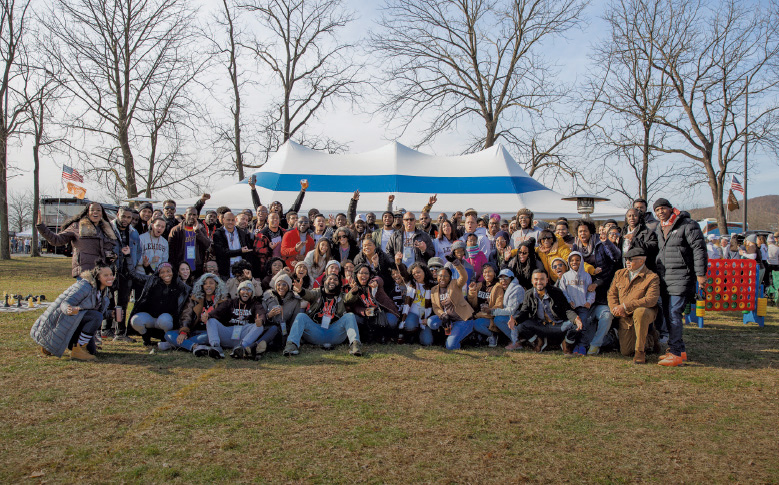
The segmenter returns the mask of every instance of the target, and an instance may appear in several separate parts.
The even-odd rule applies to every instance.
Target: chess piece
[[[4,308],[8,308],[10,307],[9,300],[9,296],[8,294],[4,292],[4,302],[3,306]]]
[[[34,308],[34,302],[32,296],[29,296],[27,300],[28,304],[28,308]]]

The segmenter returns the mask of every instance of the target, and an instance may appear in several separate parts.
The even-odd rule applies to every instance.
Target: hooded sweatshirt
[[[506,289],[503,296],[503,308],[496,308],[491,310],[493,316],[512,316],[517,313],[525,297],[525,290],[518,282],[517,278],[513,278],[509,285]]]
[[[578,271],[570,270],[561,276],[559,283],[559,288],[563,290],[574,308],[584,307],[586,303],[594,304],[595,300],[595,291],[587,291],[587,289],[592,282],[592,277],[586,272],[583,261],[579,267]],[[568,259],[570,268],[570,260],[572,256],[577,255],[583,259],[581,253],[574,251],[569,255]]]

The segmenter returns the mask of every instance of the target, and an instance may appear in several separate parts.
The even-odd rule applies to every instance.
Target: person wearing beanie
[[[292,290],[292,280],[286,273],[282,272],[272,282],[273,287],[265,292],[262,297],[263,306],[266,312],[266,326],[277,326],[281,337],[281,343],[282,349],[285,344],[290,329],[296,317],[301,311],[301,299]]]
[[[466,244],[463,240],[458,240],[453,243],[451,248],[452,250],[451,254],[446,258],[447,262],[444,266],[450,269],[452,273],[454,281],[459,279],[459,270],[460,266],[466,271],[467,277],[467,281],[463,288],[463,293],[467,292],[467,287],[476,276],[474,267],[466,260],[467,256],[466,249]],[[460,265],[455,264],[459,261]]]
[[[324,346],[328,348],[348,340],[350,345],[349,350],[350,355],[358,356],[362,355],[362,348],[359,331],[354,313],[348,312],[345,306],[339,274],[330,274],[324,277],[321,289],[305,290],[300,282],[293,283],[293,292],[309,304],[308,310],[297,315],[291,327],[283,353],[285,357],[299,354],[300,347],[304,339],[311,344]]]
[[[633,363],[643,365],[646,361],[646,351],[655,347],[659,350],[655,345],[658,336],[656,330],[652,329],[652,335],[648,338],[649,330],[657,315],[657,306],[660,294],[660,282],[658,276],[647,268],[645,250],[640,247],[634,247],[625,254],[626,268],[617,271],[608,293],[608,302],[612,315],[618,319],[619,325],[618,330],[620,350],[621,354],[625,356],[633,355]]]
[[[231,271],[232,277],[226,281],[226,286],[229,298],[234,298],[238,297],[238,289],[241,283],[247,281],[251,282],[254,288],[254,295],[262,295],[262,284],[260,279],[253,278],[253,267],[251,263],[243,259],[241,259],[233,264],[231,267]]]
[[[144,202],[138,207],[139,217],[137,222],[134,226],[139,235],[141,235],[149,231],[152,218],[153,210],[153,205],[149,202]]]
[[[304,289],[312,288],[316,289],[321,287],[325,278],[329,275],[334,274],[340,277],[341,265],[338,261],[333,259],[328,262],[323,273],[315,280],[313,282],[311,286],[303,285]],[[295,282],[294,277],[293,279],[293,285]],[[344,285],[343,280],[340,284]]]
[[[224,358],[224,347],[233,349],[231,356],[236,359],[245,358],[254,358],[266,350],[268,342],[272,341],[278,331],[277,326],[265,326],[266,314],[265,310],[260,299],[254,297],[254,286],[251,281],[242,281],[238,287],[238,297],[222,302],[211,315],[206,324],[208,337],[209,348],[194,352],[196,356],[208,355],[216,359]]]
[[[701,287],[706,283],[708,256],[705,241],[699,225],[688,214],[672,207],[668,200],[662,198],[655,201],[653,208],[659,222],[655,230],[658,242],[657,273],[660,278],[660,289],[662,310],[664,315],[664,328],[659,329],[661,338],[667,333],[669,350],[658,364],[665,366],[682,366],[687,355],[682,333],[684,322],[683,312],[687,303],[695,297],[696,281]]]
[[[536,242],[540,244],[539,235],[540,231],[536,228],[533,227],[533,220],[534,216],[533,212],[526,208],[523,208],[518,211],[516,216],[517,228],[511,235],[511,247],[517,249],[522,243],[532,237]]]

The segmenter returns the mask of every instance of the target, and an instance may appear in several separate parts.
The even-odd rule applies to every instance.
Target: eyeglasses
[[[163,208],[165,209],[163,210],[174,210],[177,208],[174,206],[168,206]]]
[[[529,251],[518,251],[518,254],[523,255],[529,255]]]
[[[552,268],[554,269],[561,268],[565,268],[565,265],[561,264],[558,263],[558,264],[553,265]]]

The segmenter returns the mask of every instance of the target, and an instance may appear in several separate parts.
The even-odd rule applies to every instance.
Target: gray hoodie
[[[513,278],[507,289],[504,291],[503,300],[503,308],[498,308],[492,309],[492,316],[512,316],[517,313],[525,297],[525,291],[523,287],[519,285],[516,278]]]
[[[582,254],[577,251],[572,251],[568,257],[568,263],[570,268],[570,258],[577,254],[582,260],[580,265],[578,271],[570,270],[562,275],[558,281],[558,286],[566,295],[574,308],[584,307],[586,303],[594,304],[596,295],[594,291],[587,291],[588,286],[592,283],[592,277],[585,271]]]

